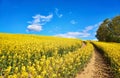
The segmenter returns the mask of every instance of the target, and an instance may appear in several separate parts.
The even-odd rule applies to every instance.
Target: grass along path
[[[110,68],[110,67],[105,60],[101,54],[95,49],[93,53],[92,58],[91,58],[89,63],[87,65],[82,72],[77,75],[76,78],[114,78],[114,77]]]

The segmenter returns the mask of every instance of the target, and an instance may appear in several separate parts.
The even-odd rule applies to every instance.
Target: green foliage
[[[103,21],[103,22],[100,26],[97,31],[97,35],[96,36],[99,41],[113,42],[120,42],[120,16],[118,16],[114,17],[111,21],[111,19],[107,19]]]

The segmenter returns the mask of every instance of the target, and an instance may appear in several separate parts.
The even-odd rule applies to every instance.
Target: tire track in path
[[[94,51],[92,55],[92,57],[87,65],[81,73],[77,74],[78,75],[74,78],[114,78],[114,77],[110,68],[109,63],[108,65],[106,61],[100,53],[99,53],[97,49],[94,49]]]

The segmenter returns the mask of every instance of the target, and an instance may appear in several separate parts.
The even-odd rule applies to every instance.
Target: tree
[[[111,21],[110,19],[105,19],[103,22],[99,27],[97,31],[97,32],[96,36],[99,41],[113,42],[120,42],[120,16],[118,16],[114,17]]]

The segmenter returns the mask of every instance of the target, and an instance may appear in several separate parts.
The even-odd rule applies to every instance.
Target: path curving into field
[[[110,67],[106,62],[102,55],[95,49],[93,53],[92,58],[91,58],[89,63],[87,65],[82,72],[77,75],[76,78],[114,78],[111,70]]]

